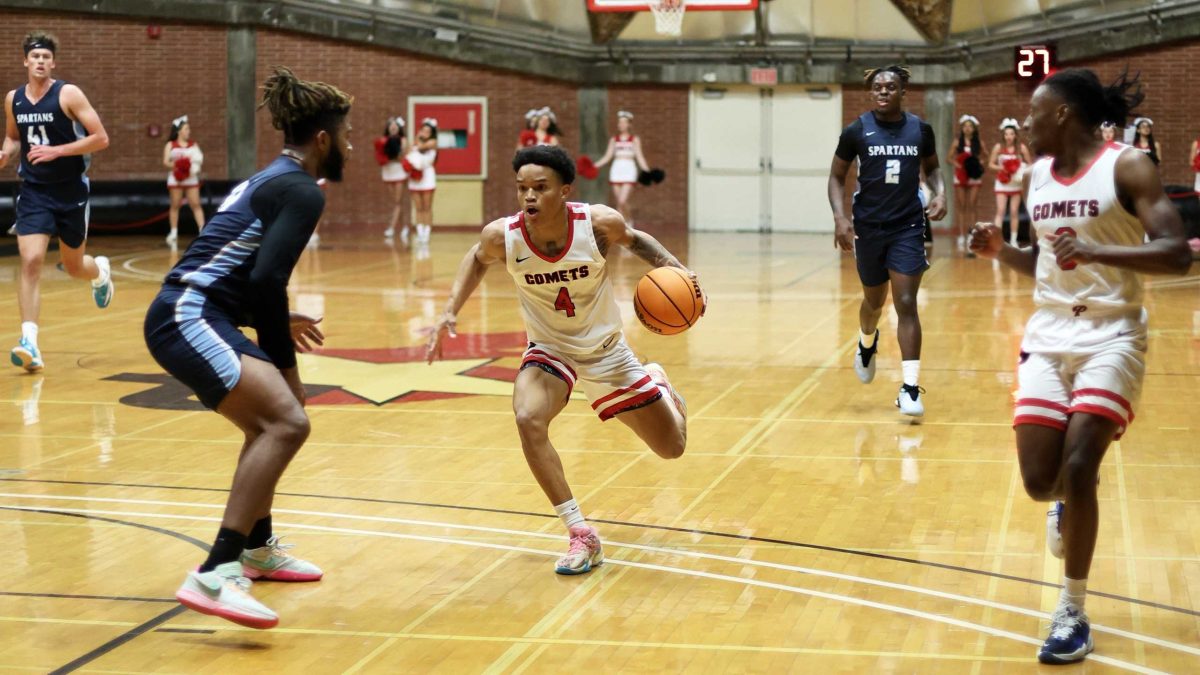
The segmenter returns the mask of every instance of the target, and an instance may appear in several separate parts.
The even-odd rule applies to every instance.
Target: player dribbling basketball
[[[535,146],[518,151],[513,161],[521,212],[489,223],[460,265],[446,310],[435,326],[428,341],[427,358],[430,363],[440,357],[445,336],[454,337],[458,313],[491,265],[503,262],[515,281],[529,341],[514,388],[513,405],[522,446],[532,473],[567,528],[570,540],[568,553],[556,562],[557,574],[583,574],[604,561],[596,529],[589,526],[568,485],[560,459],[548,437],[549,423],[563,410],[577,381],[602,421],[617,417],[637,434],[660,458],[680,458],[686,446],[686,406],[658,364],[640,364],[624,340],[621,317],[608,275],[607,256],[613,246],[624,246],[654,267],[670,266],[688,270],[652,236],[631,228],[617,211],[606,206],[567,202],[575,176],[575,164],[565,151],[556,146]]]
[[[1033,298],[1038,307],[1026,326],[1018,367],[1019,389],[1014,419],[1019,463],[1026,490],[1034,500],[1056,502],[1047,517],[1048,546],[1053,556],[1064,559],[1064,585],[1048,636],[1037,656],[1044,663],[1061,664],[1082,660],[1094,647],[1083,603],[1098,530],[1097,478],[1100,464],[1112,439],[1119,438],[1133,419],[1145,371],[1147,319],[1139,273],[1184,274],[1192,263],[1179,215],[1166,196],[1153,161],[1130,146],[1100,140],[1098,130],[1103,120],[1121,125],[1143,98],[1136,80],[1123,76],[1106,88],[1090,70],[1068,69],[1050,76],[1033,94],[1028,124],[1030,147],[1041,158],[1024,177],[1026,200],[1037,242],[1023,250],[1005,243],[997,226],[980,222],[972,232],[971,249],[1037,279]]]

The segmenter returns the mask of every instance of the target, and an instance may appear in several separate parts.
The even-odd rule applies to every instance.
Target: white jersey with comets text
[[[1099,245],[1137,246],[1143,244],[1145,232],[1141,222],[1124,208],[1118,198],[1115,181],[1115,169],[1118,158],[1131,146],[1109,142],[1075,177],[1064,178],[1053,173],[1052,158],[1039,159],[1032,167],[1027,207],[1036,231],[1040,251],[1037,262],[1034,300],[1038,307],[1091,315],[1138,312],[1142,307],[1143,287],[1139,275],[1132,270],[1101,264],[1079,264],[1070,269],[1063,269],[1058,265],[1047,235],[1071,233],[1081,242]]]
[[[567,202],[565,206],[568,223],[568,236],[563,250],[554,257],[546,256],[535,248],[526,228],[524,211],[507,218],[505,235],[506,267],[515,283],[530,342],[550,345],[567,354],[589,354],[611,345],[611,339],[622,332],[622,319],[607,274],[606,261],[596,244],[589,204]]]

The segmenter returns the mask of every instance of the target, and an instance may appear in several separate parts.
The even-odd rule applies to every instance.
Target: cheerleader
[[[547,145],[556,146],[560,144],[561,131],[557,125],[556,114],[547,106],[538,110],[534,129],[535,133],[536,145]]]
[[[1009,214],[1009,226],[1012,232],[1004,231],[1004,239],[1012,241],[1013,245],[1017,244],[1022,193],[1022,177],[1025,167],[1032,164],[1032,156],[1028,148],[1019,138],[1019,122],[1013,118],[1005,118],[1000,125],[1003,140],[994,146],[989,167],[997,173],[994,188],[996,199],[996,210],[993,222],[997,228],[1002,228],[1006,209]]]
[[[966,248],[966,233],[975,225],[977,213],[978,193],[987,160],[987,154],[981,144],[978,133],[979,120],[972,115],[964,114],[959,119],[960,130],[957,143],[953,145],[947,159],[955,168],[955,232],[958,249]],[[967,249],[967,257],[974,257],[974,253]]]
[[[199,177],[203,159],[203,155],[197,143],[190,139],[190,126],[185,115],[173,120],[169,139],[163,150],[163,165],[171,171],[167,176],[167,183],[170,199],[169,216],[170,232],[166,239],[168,245],[173,246],[177,243],[179,212],[185,198],[191,209],[199,231],[204,225],[205,221],[199,191],[200,182]]]
[[[530,147],[538,144],[538,140],[537,134],[534,128],[537,122],[539,115],[539,109],[533,108],[526,112],[524,118],[524,126],[519,135],[516,150],[520,150],[526,147]]]
[[[437,119],[427,118],[422,121],[412,147],[404,158],[411,167],[409,171],[408,189],[414,201],[416,228],[418,241],[428,241],[431,231],[433,198],[436,187],[436,173],[435,166],[437,155]]]
[[[1147,117],[1138,117],[1134,122],[1136,136],[1133,145],[1138,150],[1148,155],[1155,165],[1159,165],[1162,154],[1161,144],[1156,141],[1152,131],[1153,121]]]
[[[1115,125],[1110,122],[1103,122],[1100,128],[1101,139],[1106,143],[1111,143],[1115,142]]]
[[[1194,181],[1194,190],[1200,197],[1200,138],[1192,142],[1190,153],[1191,163],[1191,167],[1196,173]]]
[[[611,138],[605,153],[595,165],[598,169],[611,162],[609,178],[616,207],[628,223],[634,223],[629,201],[638,179],[639,168],[643,171],[650,171],[649,167],[643,155],[640,138],[632,133],[633,113],[621,110],[617,115],[617,135]]]
[[[408,152],[408,142],[405,132],[405,123],[402,117],[397,116],[387,119],[384,134],[375,141],[376,160],[381,166],[381,179],[391,190],[393,198],[393,208],[389,224],[384,233],[385,241],[390,241],[394,236],[396,227],[402,218],[404,190],[408,179],[408,173],[403,165],[402,160]],[[408,223],[401,225],[401,243],[407,245],[409,233]]]

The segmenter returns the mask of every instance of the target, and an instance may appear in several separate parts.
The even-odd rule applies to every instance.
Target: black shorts
[[[151,354],[163,369],[193,390],[204,406],[215,410],[224,398],[239,383],[241,372],[241,354],[271,362],[266,353],[240,331],[228,313],[213,304],[200,289],[168,285],[163,288],[151,304],[144,325],[145,340]]]
[[[925,222],[921,215],[916,215],[910,224],[887,225],[863,224],[855,223],[855,255],[857,268],[862,285],[869,287],[877,286],[889,281],[889,271],[911,276],[923,273],[929,266],[924,247]]]
[[[16,233],[20,235],[43,234],[59,237],[62,244],[70,248],[79,248],[86,240],[90,212],[89,201],[89,185],[85,177],[78,181],[42,184],[25,181],[21,183],[16,206]]]

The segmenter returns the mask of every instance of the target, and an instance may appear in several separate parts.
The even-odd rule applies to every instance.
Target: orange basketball
[[[685,331],[698,321],[703,311],[703,295],[699,285],[682,270],[674,267],[660,267],[649,272],[639,281],[634,298],[635,314],[647,329],[662,335],[673,335]]]

